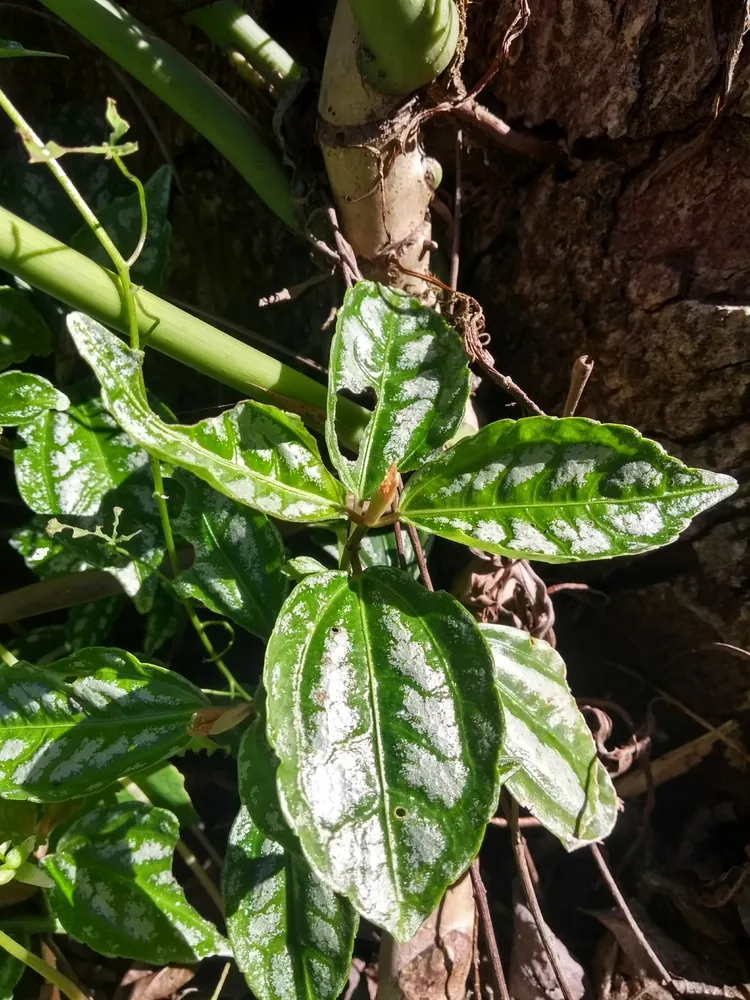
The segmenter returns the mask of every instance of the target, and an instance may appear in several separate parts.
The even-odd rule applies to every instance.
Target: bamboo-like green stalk
[[[273,89],[283,94],[302,73],[302,68],[283,47],[273,40],[261,26],[232,0],[220,0],[191,12],[184,17],[186,21],[195,25],[211,40],[225,50],[239,52]]]
[[[25,947],[17,942],[3,931],[0,930],[0,948],[39,974],[45,981],[54,985],[70,1000],[89,1000],[85,993],[81,990],[65,975]]]
[[[290,181],[278,157],[262,140],[248,115],[223,91],[203,74],[188,60],[112,0],[42,0],[42,3],[148,88],[209,141],[239,172],[277,216],[291,228],[298,228],[293,210]]]
[[[237,390],[246,396],[263,400],[299,414],[311,427],[322,428],[325,418],[326,388],[308,377],[150,293],[140,290],[137,294],[137,317],[141,342]],[[123,333],[128,331],[128,320],[121,296],[117,278],[114,274],[8,211],[0,206],[0,267],[66,304]],[[343,398],[339,410],[339,433],[343,443],[355,450],[370,415],[365,409]]]

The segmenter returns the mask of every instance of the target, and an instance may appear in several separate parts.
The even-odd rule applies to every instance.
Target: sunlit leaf
[[[52,802],[68,800],[102,790],[122,776],[146,769],[189,747],[191,737],[188,730],[193,713],[208,704],[200,691],[178,674],[154,665],[143,664],[129,653],[116,649],[93,648],[81,651],[43,668],[21,662],[0,670],[0,796]]]
[[[227,944],[213,925],[200,916],[188,902],[172,873],[172,857],[179,834],[177,819],[169,812],[135,801],[92,809],[79,817],[60,838],[55,853],[45,858],[45,866],[57,885],[48,894],[51,910],[70,935],[103,955],[162,965],[169,963],[189,964],[217,954],[226,954]]]
[[[688,468],[630,427],[600,423],[584,418],[529,417],[515,421],[505,420],[490,424],[418,472],[408,483],[401,502],[402,518],[427,531],[506,556],[552,562],[573,562],[634,554],[673,542],[694,516],[732,494],[738,486],[730,476]]]
[[[154,806],[170,810],[177,818],[181,826],[189,827],[199,822],[199,817],[186,790],[184,776],[172,763],[166,763],[139,773],[131,779],[142,791]]]
[[[59,536],[51,539],[46,532],[47,517],[34,517],[30,522],[15,531],[11,537],[10,544],[22,557],[26,565],[42,579],[46,579],[85,570],[90,568],[80,552],[76,552],[62,541]],[[20,657],[37,663],[37,656],[25,656]]]
[[[254,705],[257,715],[242,737],[237,760],[237,771],[240,799],[254,824],[265,835],[292,853],[299,853],[301,849],[297,837],[292,831],[282,813],[276,781],[276,777],[279,761],[266,736],[266,696],[262,685],[254,696]]]
[[[345,492],[322,463],[316,442],[297,417],[270,406],[247,400],[219,416],[190,425],[167,425],[153,413],[137,381],[144,355],[127,347],[119,338],[83,314],[75,313],[68,317],[69,329],[81,355],[91,365],[101,385],[108,408],[123,429],[152,454],[195,475],[230,498],[286,521],[315,521],[344,516]]]
[[[313,557],[307,556],[299,556],[287,560],[282,567],[282,572],[287,578],[298,582],[306,576],[313,574],[327,571],[328,567],[323,564]]]
[[[361,913],[400,940],[408,940],[477,853],[488,820],[497,806],[503,725],[490,654],[473,618],[449,594],[429,592],[399,570],[372,568],[351,579],[339,571],[307,577],[294,590],[283,607],[267,649],[264,682],[267,693],[267,736],[280,761],[276,777],[283,811],[314,870]]]
[[[278,531],[266,516],[228,498],[189,473],[178,471],[174,477],[184,490],[184,501],[179,515],[173,522],[175,532],[185,538],[194,548],[195,558],[192,566],[175,580],[174,587],[182,596],[199,600],[210,609],[229,618],[260,638],[268,638],[289,585],[280,570],[284,560],[284,546]]]
[[[0,39],[0,59],[5,59],[29,57],[43,57],[62,58],[67,59],[68,57],[62,54],[36,50],[28,49],[19,43],[14,41]]]
[[[470,386],[470,376],[461,339],[439,314],[423,305],[418,299],[374,282],[361,281],[348,291],[339,312],[329,368],[327,440],[332,459],[344,483],[358,498],[365,499],[379,486],[393,461],[401,472],[412,470],[438,453],[461,423]],[[340,392],[361,393],[371,388],[377,396],[374,411],[362,438],[357,459],[351,462],[340,453],[335,426]]]
[[[168,217],[171,183],[171,168],[164,164],[144,183],[148,218],[148,229],[144,248],[131,270],[132,280],[157,293],[161,287],[168,260],[171,237],[171,227]],[[97,215],[99,220],[122,254],[127,257],[134,251],[141,232],[141,211],[137,192],[134,187],[130,193],[115,199]],[[71,240],[71,246],[103,266],[111,268],[113,264],[89,226],[83,225]]]
[[[617,819],[617,797],[610,776],[598,759],[591,732],[567,684],[565,664],[557,652],[545,641],[533,638],[523,630],[497,625],[481,625],[481,629],[489,645],[494,661],[496,682],[504,708],[506,727],[504,749],[522,764],[506,782],[507,790],[570,850],[604,838],[610,833]]]
[[[12,427],[24,424],[28,421],[44,417],[50,411],[63,411],[70,405],[67,396],[56,389],[45,379],[39,376],[18,371],[0,373],[0,427]],[[2,346],[0,337],[0,352]]]
[[[119,595],[114,596],[74,607],[70,609],[66,626],[66,640],[68,648],[72,652],[88,647],[103,645],[120,615],[126,605],[124,598]]]
[[[349,975],[354,939],[358,921],[350,905],[319,880],[302,857],[290,854],[259,830],[243,807],[232,826],[222,880],[227,909],[227,930],[236,961],[254,995],[260,1000],[335,1000],[344,988]]]
[[[85,564],[113,573],[141,612],[150,607],[158,582],[158,571],[164,555],[164,542],[146,453],[117,426],[98,398],[82,392],[80,399],[65,412],[47,411],[21,427],[14,455],[16,480],[21,496],[29,507],[49,520],[55,518],[65,525],[92,531],[98,527],[107,532],[112,530],[115,507],[122,508],[119,530],[122,535],[136,533],[134,538],[116,549],[90,537],[77,538],[71,531],[59,531],[52,548],[43,543],[37,548],[58,551],[57,544],[70,550]],[[25,553],[32,566],[48,561],[52,552]]]
[[[0,372],[12,365],[24,362],[32,355],[48,355],[52,347],[52,334],[45,320],[24,292],[8,286],[0,286]],[[9,379],[1,379],[0,384],[0,415],[8,406],[8,394],[12,391]],[[46,380],[28,374],[26,378],[48,386]],[[38,407],[63,408],[58,402],[51,402]],[[66,399],[62,393],[57,393],[57,401]],[[12,426],[9,422],[0,419],[0,425]],[[30,400],[30,405],[35,406],[33,394]]]

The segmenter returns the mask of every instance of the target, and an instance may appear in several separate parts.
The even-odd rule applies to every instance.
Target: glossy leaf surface
[[[0,427],[15,427],[46,414],[48,410],[63,411],[69,406],[68,398],[45,379],[39,376],[18,371],[0,373]]]
[[[173,520],[173,529],[193,546],[196,556],[191,567],[174,581],[174,588],[182,596],[199,600],[210,609],[228,617],[248,631],[262,638],[268,638],[288,588],[288,580],[280,573],[285,557],[283,542],[276,527],[262,514],[231,500],[191,474],[180,471],[173,476],[184,489],[185,497],[179,516]]]
[[[83,650],[43,668],[21,662],[0,670],[0,796],[56,802],[98,792],[122,776],[144,770],[187,748],[191,739],[188,731],[193,713],[207,704],[205,697],[189,681],[164,668],[141,663],[123,650],[95,648]]]
[[[108,957],[122,957],[157,965],[172,963],[193,963],[205,957],[226,953],[226,943],[214,926],[200,916],[187,900],[172,873],[172,857],[179,834],[178,822],[170,812],[136,802],[128,802],[91,809],[74,822],[61,837],[54,853],[45,859],[45,867],[56,883],[48,896],[53,914],[72,937]]]
[[[549,562],[574,562],[634,554],[673,542],[694,516],[735,492],[737,484],[730,476],[688,468],[632,428],[580,418],[529,417],[515,421],[501,421],[488,425],[471,438],[460,441],[444,455],[421,470],[409,481],[402,497],[401,509],[404,519],[425,530],[465,544],[515,558],[526,558]]]
[[[440,315],[407,294],[364,280],[347,291],[343,306],[339,311],[329,367],[327,443],[333,461],[344,483],[359,499],[367,499],[383,480],[391,464],[396,461],[400,473],[412,470],[438,453],[460,425],[469,391],[470,377],[461,339]],[[335,427],[340,391],[359,394],[371,388],[377,396],[373,414],[364,433],[356,461],[350,461],[340,453]]]
[[[184,776],[174,764],[166,763],[141,772],[132,778],[133,783],[148,797],[153,806],[170,810],[178,819],[180,826],[191,826],[199,822],[199,816],[193,806],[189,795],[186,789]]]
[[[496,681],[504,709],[506,729],[504,751],[521,761],[521,765],[506,782],[507,790],[570,850],[604,838],[610,833],[617,819],[617,795],[607,771],[598,759],[591,732],[567,684],[565,664],[557,652],[545,641],[533,638],[524,631],[500,625],[481,625],[481,629],[493,655]]]
[[[264,682],[267,693],[267,735],[280,761],[276,777],[282,808],[314,870],[337,891],[349,898],[359,912],[401,940],[409,939],[438,902],[446,888],[465,870],[479,848],[487,822],[497,804],[503,724],[489,652],[473,618],[449,594],[430,593],[401,571],[375,567],[352,579],[339,571],[307,577],[294,590],[283,607],[267,649]]]
[[[131,270],[133,281],[157,293],[161,287],[168,260],[171,235],[171,226],[168,220],[168,213],[171,184],[171,168],[165,164],[157,169],[144,185],[148,220],[148,226],[145,245]],[[133,186],[131,192],[114,200],[98,213],[99,220],[124,257],[128,258],[135,248],[141,232],[141,211],[137,192]],[[71,246],[103,266],[112,269],[112,262],[88,225],[83,225],[71,240]]]
[[[344,491],[322,463],[316,442],[297,417],[270,406],[248,400],[219,416],[191,425],[166,424],[150,408],[137,379],[143,360],[142,352],[131,350],[116,336],[86,316],[75,312],[68,317],[69,330],[82,357],[90,364],[101,385],[106,405],[119,424],[148,452],[195,475],[230,498],[284,520],[303,522],[343,517]]]
[[[9,286],[0,286],[0,372],[12,365],[24,362],[32,355],[48,355],[52,347],[52,334],[46,321],[30,300],[27,294],[20,290]],[[0,402],[8,390],[7,383],[0,381]],[[27,376],[35,379],[39,376]]]
[[[48,518],[39,516],[33,518],[25,525],[14,532],[9,543],[23,559],[27,567],[37,574],[40,579],[46,579],[91,568],[86,562],[81,553],[70,548],[57,536],[52,538],[48,536],[45,529]]]
[[[302,857],[289,854],[255,825],[245,809],[241,808],[231,831],[222,880],[227,909],[227,927],[235,958],[257,1000],[335,1000],[346,984],[349,975],[354,938],[358,921],[350,905],[319,880]]]

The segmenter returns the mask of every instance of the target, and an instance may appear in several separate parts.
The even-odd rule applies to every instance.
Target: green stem
[[[205,631],[205,628],[191,604],[186,600],[185,605],[190,621],[207,653],[210,662],[214,663],[228,682],[230,695],[234,697],[238,694],[247,701],[252,701],[252,697],[247,691],[236,679],[221,657],[217,656],[212,643]]]
[[[212,144],[239,172],[277,216],[292,229],[298,229],[292,202],[290,181],[278,157],[262,140],[248,115],[223,91],[204,75],[188,60],[112,0],[42,0],[43,5],[56,14],[150,90]]]
[[[45,981],[54,985],[70,1000],[90,1000],[87,996],[67,977],[41,958],[0,930],[0,947],[13,957],[39,974]]]
[[[272,88],[283,94],[302,75],[302,68],[254,19],[231,0],[219,0],[186,15],[184,19],[200,28],[206,36],[223,49],[238,51]]]
[[[14,666],[19,660],[4,646],[0,643],[0,660],[7,666]]]
[[[141,288],[136,295],[136,310],[140,336],[151,347],[253,398],[258,398],[299,414],[313,427],[320,428],[325,423],[326,387]],[[122,302],[117,276],[0,206],[0,267],[47,294],[121,332],[128,332],[128,318]],[[355,451],[370,415],[367,410],[342,397],[339,406],[338,434],[345,445]]]

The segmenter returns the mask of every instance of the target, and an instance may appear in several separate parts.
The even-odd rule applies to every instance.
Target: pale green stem
[[[247,13],[231,0],[220,0],[187,14],[184,19],[200,28],[206,36],[226,51],[234,50],[239,52],[267,83],[280,93],[284,93],[302,74],[302,67]]]
[[[0,947],[13,957],[35,971],[47,982],[57,987],[70,1000],[89,1000],[88,996],[83,992],[65,975],[15,940],[0,929]]]
[[[43,4],[143,84],[209,141],[239,172],[277,216],[292,229],[298,229],[292,202],[290,181],[277,155],[262,140],[248,115],[223,91],[183,56],[112,0],[42,0]]]
[[[7,666],[14,666],[19,660],[4,646],[0,643],[0,660]]]
[[[140,256],[145,245],[148,229],[148,210],[144,186],[138,177],[129,171],[119,156],[113,154],[112,158],[121,172],[136,188],[139,203],[141,222],[139,237],[136,246],[126,262],[129,268],[133,266]]]
[[[224,966],[221,974],[212,995],[211,1000],[219,1000],[220,995],[225,982],[231,968],[231,962],[227,962]]]
[[[135,297],[140,336],[151,347],[239,391],[246,397],[257,398],[298,414],[312,427],[320,429],[325,423],[326,388],[316,381],[141,288]],[[60,301],[121,332],[128,332],[127,315],[123,307],[118,279],[109,271],[0,206],[0,267]],[[337,429],[342,443],[356,451],[370,416],[367,410],[348,399],[340,398]]]

